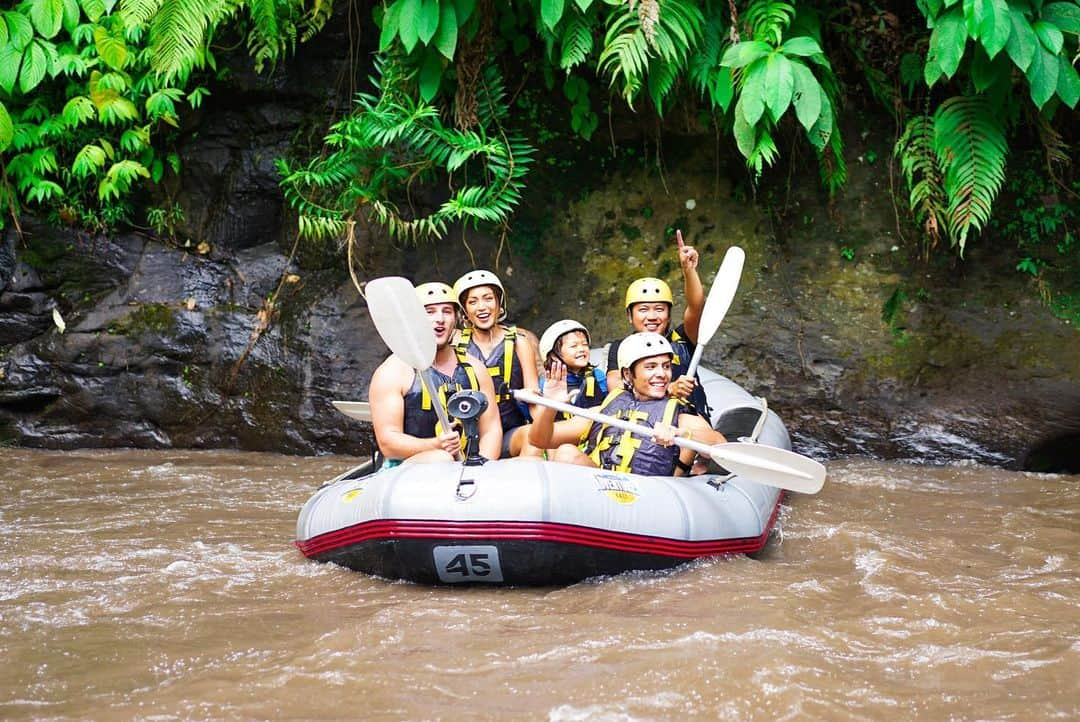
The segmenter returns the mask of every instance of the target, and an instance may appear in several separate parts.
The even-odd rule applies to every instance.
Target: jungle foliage
[[[369,4],[380,45],[370,92],[358,94],[352,112],[332,126],[316,159],[279,161],[285,192],[306,237],[341,237],[355,221],[373,222],[409,243],[440,237],[452,220],[506,226],[520,200],[537,132],[512,123],[504,78],[534,71],[566,99],[566,130],[588,139],[615,102],[653,117],[691,116],[732,140],[756,180],[780,159],[781,149],[800,137],[817,157],[823,186],[834,195],[847,181],[840,115],[863,98],[873,98],[895,117],[899,130],[894,153],[910,191],[909,204],[924,233],[926,254],[945,247],[962,256],[969,241],[986,228],[1005,179],[1009,148],[1036,136],[1045,149],[1048,177],[1056,178],[1071,158],[1068,133],[1080,95],[1078,70],[1079,0],[920,0],[888,3],[767,0],[386,0]],[[323,26],[332,0],[23,0],[0,16],[0,190],[13,218],[24,205],[89,220],[125,216],[123,205],[138,182],[159,180],[178,165],[169,145],[179,112],[201,100],[216,67],[213,40],[225,34],[243,39],[257,68],[268,67]],[[418,207],[411,192],[417,180],[443,184],[445,199]]]
[[[180,173],[180,158],[173,147],[182,112],[201,105],[218,64],[211,45],[216,33],[228,30],[242,37],[257,68],[269,66],[293,48],[297,40],[312,36],[326,22],[330,3],[278,0],[22,0],[0,15],[0,204],[15,223],[24,206],[53,215],[55,219],[95,230],[132,222],[131,196],[140,183],[160,184],[168,173]],[[178,206],[148,210],[148,219],[167,218]]]

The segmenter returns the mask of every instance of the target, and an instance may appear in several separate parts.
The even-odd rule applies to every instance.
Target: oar
[[[381,277],[366,283],[365,294],[370,316],[380,336],[393,353],[418,372],[421,381],[430,399],[444,433],[452,428],[445,408],[437,395],[431,367],[436,357],[436,345],[430,322],[412,284],[404,277]],[[460,454],[455,452],[454,459],[460,459]]]
[[[697,344],[686,373],[687,377],[692,378],[699,364],[705,347],[714,335],[730,307],[738,287],[745,258],[745,252],[738,246],[732,246],[728,250],[706,299],[699,324]]]
[[[826,474],[826,468],[817,461],[784,449],[760,444],[732,442],[712,446],[676,436],[673,442],[681,447],[688,448],[713,459],[732,472],[755,482],[807,494],[817,493],[823,485]],[[653,437],[655,429],[587,409],[548,399],[528,391],[520,390],[514,392],[517,398],[527,403],[546,406],[557,410],[584,417],[596,422],[620,428],[645,437]]]
[[[369,402],[343,401],[333,401],[332,403],[335,408],[348,417],[364,422],[370,423],[372,421],[370,405]]]

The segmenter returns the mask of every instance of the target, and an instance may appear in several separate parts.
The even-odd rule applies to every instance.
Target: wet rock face
[[[332,398],[361,398],[372,369],[386,354],[376,335],[350,332],[367,324],[365,311],[342,273],[309,274],[282,291],[272,326],[253,341],[261,303],[276,288],[287,261],[273,243],[245,251],[243,256],[209,259],[134,237],[80,244],[63,233],[37,229],[27,251],[57,243],[68,249],[59,266],[99,264],[94,301],[66,298],[61,284],[47,281],[17,260],[15,278],[0,295],[0,305],[27,304],[22,323],[7,322],[16,315],[4,313],[9,342],[0,345],[0,441],[49,448],[100,447],[230,447],[291,453],[370,452],[370,433],[332,410]],[[54,306],[67,322],[62,334],[51,319]]]

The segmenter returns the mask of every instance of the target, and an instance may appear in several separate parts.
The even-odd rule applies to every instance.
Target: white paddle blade
[[[421,371],[431,366],[436,356],[435,336],[426,312],[416,293],[413,285],[404,277],[381,277],[366,283],[365,294],[370,315],[379,334],[391,351],[414,369]]]
[[[759,444],[731,442],[710,447],[709,452],[711,457],[731,472],[757,482],[807,494],[817,493],[823,486],[826,476],[826,467],[817,461],[787,450]]]
[[[732,246],[727,251],[721,266],[711,287],[703,309],[698,332],[698,344],[702,346],[708,343],[719,327],[731,305],[738,288],[745,259],[745,252],[739,246]]]
[[[333,401],[332,404],[340,412],[349,417],[360,421],[369,423],[372,421],[370,405],[369,402],[339,401]]]
[[[761,484],[809,494],[816,493],[823,485],[825,478],[825,467],[818,462],[790,451],[769,446],[734,442],[712,446],[677,436],[673,441],[678,446],[688,448],[711,457],[731,471],[747,479]],[[516,398],[530,404],[545,406],[589,419],[593,421],[629,431],[645,438],[651,437],[656,431],[652,428],[604,414],[592,409],[584,409],[543,397],[525,390],[518,390],[514,392]]]

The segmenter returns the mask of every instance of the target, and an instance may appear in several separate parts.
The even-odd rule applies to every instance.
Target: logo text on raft
[[[640,493],[638,485],[634,480],[621,475],[602,474],[594,474],[594,479],[597,485],[597,490],[605,494],[610,498],[621,504],[630,504],[636,501]]]

